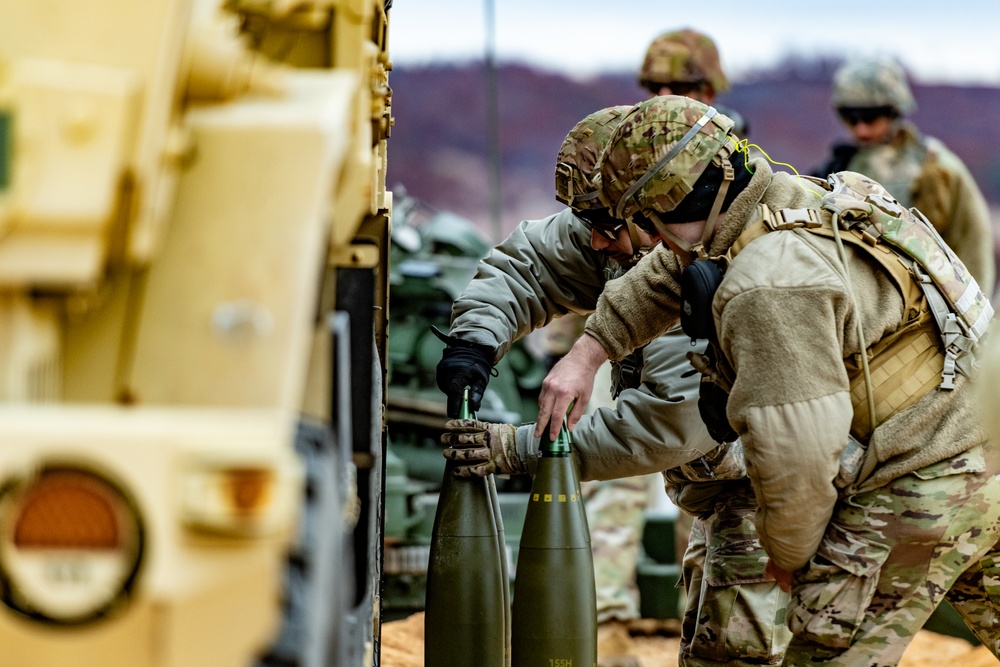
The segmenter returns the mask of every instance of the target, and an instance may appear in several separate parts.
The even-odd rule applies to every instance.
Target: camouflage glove
[[[741,441],[737,441],[718,446],[698,459],[689,462],[669,471],[668,477],[673,480],[677,474],[678,481],[697,482],[710,482],[741,479],[747,476]]]
[[[516,444],[516,435],[517,429],[514,425],[490,423],[473,419],[449,420],[445,425],[445,431],[441,437],[441,442],[448,446],[443,452],[445,458],[455,461],[469,462],[456,468],[455,475],[462,477],[480,476],[484,477],[492,473],[503,474],[528,474],[527,469],[518,456]]]
[[[433,326],[432,331],[442,340],[448,344],[436,369],[436,379],[439,389],[447,395],[447,414],[451,419],[459,416],[465,388],[469,387],[469,408],[472,413],[480,409],[483,395],[491,374],[495,352],[492,348],[441,333]]]
[[[704,518],[712,514],[715,510],[716,500],[719,495],[726,492],[731,481],[743,479],[747,476],[741,441],[737,441],[732,443],[721,445],[698,459],[664,472],[667,493],[676,506],[692,516]]]
[[[732,481],[702,482],[677,482],[669,480],[665,484],[666,493],[674,505],[689,515],[705,520],[715,513],[720,498],[729,492]]]

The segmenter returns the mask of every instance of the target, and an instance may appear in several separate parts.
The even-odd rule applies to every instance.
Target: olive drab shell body
[[[575,462],[569,451],[569,434],[565,427],[555,443],[544,443],[530,495],[519,549],[515,579],[512,621],[512,667],[590,667],[596,663],[596,596],[592,553],[589,532]]]
[[[425,613],[424,663],[429,667],[463,667],[474,664],[489,667],[508,667],[510,663],[510,599],[506,550],[497,494],[493,477],[456,478],[455,472],[458,462],[448,460],[446,464],[434,522],[427,574]],[[472,418],[467,393],[459,417]]]

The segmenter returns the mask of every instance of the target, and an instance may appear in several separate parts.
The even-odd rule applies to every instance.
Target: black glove
[[[447,395],[447,413],[450,418],[457,418],[460,412],[465,388],[469,387],[469,410],[476,413],[480,408],[483,395],[491,374],[495,352],[492,348],[458,338],[444,335],[432,327],[433,332],[448,344],[436,369],[436,379],[439,389]]]

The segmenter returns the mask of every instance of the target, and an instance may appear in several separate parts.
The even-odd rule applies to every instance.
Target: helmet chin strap
[[[638,228],[630,219],[626,221],[626,227],[628,231],[631,243],[631,247],[633,253],[629,260],[632,265],[636,264],[651,251],[655,247],[656,243],[644,243],[639,237],[638,232]]]
[[[695,255],[697,259],[710,259],[707,251],[713,238],[719,214],[730,185],[736,176],[728,155],[721,158],[723,173],[723,179],[718,190],[708,217],[704,227],[700,241],[693,244],[672,231],[667,223],[664,223],[656,211],[648,210],[643,212],[652,222],[661,236],[671,241],[684,251]],[[631,223],[629,223],[631,233]]]

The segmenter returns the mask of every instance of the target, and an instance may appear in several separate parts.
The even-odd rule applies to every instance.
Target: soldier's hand
[[[548,424],[550,440],[555,440],[562,425],[562,415],[566,415],[569,405],[573,404],[572,410],[567,417],[567,426],[571,431],[584,413],[593,391],[594,377],[601,364],[609,358],[598,340],[586,334],[580,337],[567,355],[557,363],[545,378],[539,398],[539,411],[535,429],[535,437],[541,437]]]
[[[447,447],[443,452],[445,458],[463,463],[454,470],[456,475],[462,477],[480,476],[484,477],[492,473],[503,474],[527,474],[527,469],[517,454],[516,439],[516,426],[509,424],[500,424],[485,422],[474,419],[456,419],[447,422],[441,440]]]
[[[494,351],[486,346],[464,341],[464,346],[450,346],[445,349],[436,370],[436,379],[438,387],[447,395],[447,413],[450,418],[456,418],[460,413],[465,388],[469,387],[469,409],[473,412],[479,411],[485,389],[488,383],[493,365]]]
[[[773,578],[778,584],[781,590],[786,593],[790,592],[793,582],[793,573],[778,566],[773,561],[769,559],[765,569],[765,573]]]

